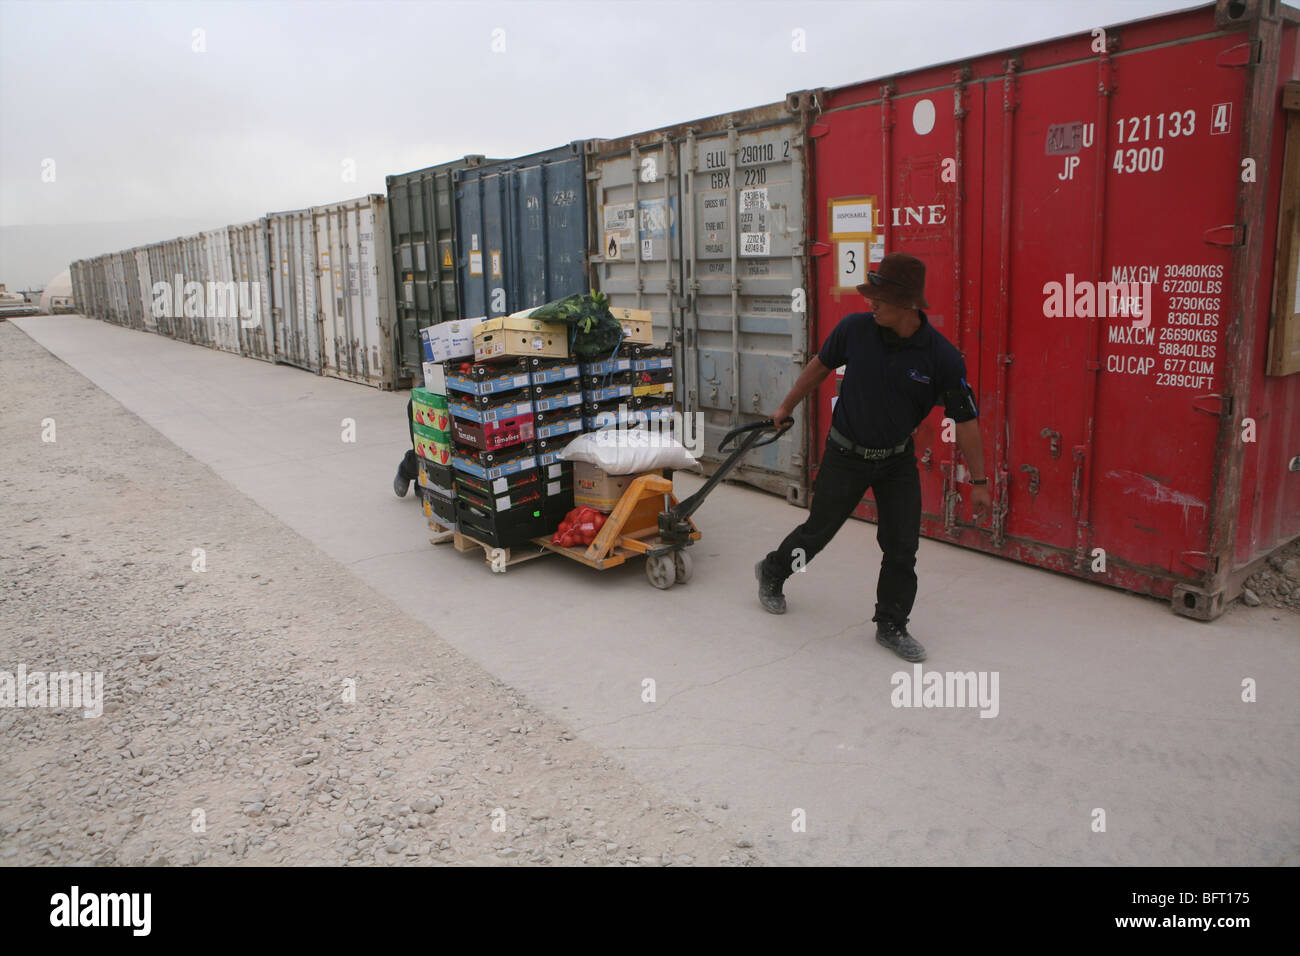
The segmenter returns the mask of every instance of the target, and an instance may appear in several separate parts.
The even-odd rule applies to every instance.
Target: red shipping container
[[[1215,618],[1267,553],[1300,534],[1300,311],[1297,223],[1300,192],[1300,33],[1297,13],[1271,0],[1222,0],[1209,6],[816,94],[820,110],[809,129],[814,348],[846,314],[871,308],[853,289],[885,252],[905,251],[926,261],[930,321],[963,353],[977,398],[994,510],[981,527],[972,523],[966,472],[939,407],[915,434],[923,488],[923,534],[1054,570],[1170,600],[1179,614]],[[809,403],[813,436],[826,436],[838,377],[833,374]],[[1146,323],[1118,310],[1150,289]],[[867,497],[856,516],[874,520],[874,503]],[[811,452],[818,462],[824,446],[813,437]]]

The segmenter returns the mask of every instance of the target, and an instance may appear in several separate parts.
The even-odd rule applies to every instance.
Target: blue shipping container
[[[461,318],[502,316],[592,288],[587,264],[588,224],[586,189],[587,141],[576,141],[566,146],[510,160],[497,161],[455,171],[457,281]]]

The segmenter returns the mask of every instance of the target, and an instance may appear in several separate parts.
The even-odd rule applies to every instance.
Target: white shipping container
[[[238,328],[238,289],[234,281],[228,229],[222,228],[201,233],[202,265],[202,309],[212,335],[211,345],[220,350],[238,354],[240,350]]]
[[[228,227],[234,278],[240,284],[240,295],[246,297],[248,307],[246,314],[242,308],[239,334],[241,354],[268,361],[274,359],[273,332],[271,325],[271,287],[268,240],[268,219],[262,218],[254,221]]]
[[[141,328],[151,331],[157,331],[157,323],[152,313],[151,305],[153,300],[151,274],[148,249],[143,247],[133,250],[136,266],[139,295],[138,305],[139,313],[137,317]]]
[[[195,308],[192,299],[187,308],[185,289],[192,282],[202,283],[204,275],[203,258],[203,242],[201,233],[181,238],[182,280],[179,290],[173,290],[174,297],[178,297],[180,306],[177,315],[185,340],[195,344],[211,347],[213,343],[213,333],[212,324],[202,309]]]
[[[384,388],[393,388],[395,369],[392,263],[386,196],[374,194],[350,201],[312,208],[319,281],[318,300],[322,325],[322,367],[323,374]]]
[[[274,361],[298,366],[319,373],[321,369],[315,270],[316,266],[315,233],[310,209],[273,213],[269,215],[269,257],[271,288],[271,317]]]

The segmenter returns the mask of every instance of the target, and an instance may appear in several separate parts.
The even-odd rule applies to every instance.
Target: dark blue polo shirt
[[[819,360],[831,370],[847,365],[831,421],[836,430],[857,444],[871,448],[889,448],[901,444],[922,423],[936,404],[945,404],[945,413],[958,423],[978,417],[956,395],[964,389],[966,370],[963,358],[953,345],[929,323],[924,311],[920,313],[922,326],[906,340],[877,324],[873,313],[851,313],[836,326],[818,353]],[[952,389],[952,397],[944,397]]]

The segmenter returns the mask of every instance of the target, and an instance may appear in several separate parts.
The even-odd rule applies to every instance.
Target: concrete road
[[[481,559],[431,544],[417,504],[394,496],[389,482],[407,442],[404,397],[74,317],[19,318],[15,324],[160,432],[538,705],[571,721],[588,741],[621,757],[632,772],[673,799],[693,800],[751,840],[771,862],[843,864],[1297,864],[1300,859],[1300,618],[1283,611],[1235,606],[1219,621],[1205,625],[1173,616],[1162,602],[1131,596],[939,543],[921,542],[920,593],[910,628],[930,650],[924,671],[997,672],[997,716],[981,717],[979,708],[897,708],[890,676],[913,669],[874,644],[871,618],[878,553],[872,525],[853,521],[812,566],[788,585],[789,614],[768,616],[756,604],[752,564],[806,514],[769,495],[739,486],[720,487],[697,515],[702,532],[692,583],[662,593],[648,586],[640,563],[602,574],[552,556],[493,575]],[[77,414],[52,393],[47,414],[57,420]],[[356,442],[341,440],[344,419],[355,420]],[[1246,679],[1257,681],[1257,701],[1241,700]],[[93,507],[94,488],[68,507]],[[645,681],[654,681],[655,701],[642,701]],[[699,482],[679,475],[682,493]]]

